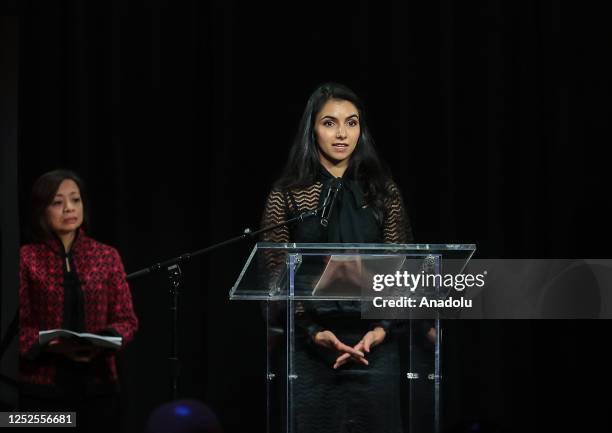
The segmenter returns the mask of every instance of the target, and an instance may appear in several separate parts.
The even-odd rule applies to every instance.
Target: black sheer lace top
[[[413,239],[411,227],[403,203],[400,190],[392,180],[387,182],[387,193],[383,203],[382,218],[365,200],[363,191],[357,182],[349,179],[343,179],[343,185],[333,211],[327,228],[322,226],[318,217],[312,217],[289,227],[282,227],[264,234],[261,240],[265,242],[286,243],[412,243]],[[265,207],[261,227],[266,227],[281,223],[306,211],[317,209],[322,203],[333,176],[322,167],[317,181],[308,187],[284,191],[275,189],[270,192]],[[315,307],[312,302],[304,304],[297,303],[298,327],[311,336],[330,325],[330,319],[335,320],[349,316],[357,316],[360,310],[358,304],[352,306],[344,303],[318,301]],[[266,257],[266,267],[270,270],[281,269],[284,265],[284,256],[271,254]],[[383,326],[388,332],[390,323],[385,321],[366,324],[361,321],[365,327]]]
[[[365,200],[362,190],[357,182],[349,179],[345,179],[327,229],[321,225],[318,218],[310,218],[290,228],[284,227],[265,233],[261,241],[282,243],[291,242],[325,243],[340,242],[365,243],[413,243],[412,230],[403,203],[400,191],[393,181],[387,181],[387,193],[381,218],[377,218],[376,213]],[[265,227],[280,223],[309,210],[314,210],[321,205],[333,176],[321,167],[320,174],[316,182],[308,187],[286,191],[272,190],[267,199],[262,220],[261,227]]]

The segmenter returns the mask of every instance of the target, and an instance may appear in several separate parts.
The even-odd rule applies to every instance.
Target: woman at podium
[[[284,227],[266,233],[262,240],[266,242],[333,243],[412,243],[412,234],[399,189],[378,157],[367,123],[363,104],[353,91],[340,84],[330,83],[319,86],[312,94],[307,103],[282,176],[275,184],[267,199],[261,227],[274,225],[322,205],[331,188],[339,188],[326,225],[318,218],[309,218],[290,228]],[[359,304],[328,301],[297,304],[297,329],[301,335],[302,344],[296,349],[295,360],[298,377],[294,384],[296,428],[300,432],[401,432],[399,379],[392,372],[399,372],[399,354],[389,321],[361,320]]]
[[[84,230],[87,220],[87,201],[83,183],[77,175],[69,171],[57,170],[42,175],[35,183],[32,192],[32,234],[35,242],[24,246],[20,249],[19,326],[20,373],[20,410],[25,411],[76,411],[77,431],[118,431],[118,381],[114,349],[105,349],[98,345],[85,343],[83,339],[65,337],[55,338],[45,344],[40,343],[40,331],[63,329],[79,333],[93,333],[103,337],[120,337],[120,347],[131,341],[138,325],[120,256],[116,250],[87,236]]]

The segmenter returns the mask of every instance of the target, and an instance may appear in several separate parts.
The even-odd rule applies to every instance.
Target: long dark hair
[[[310,95],[299,124],[298,131],[295,138],[286,164],[281,177],[275,184],[275,188],[283,190],[308,186],[315,182],[320,168],[318,145],[315,134],[315,123],[316,117],[326,102],[331,99],[345,100],[354,104],[358,111],[360,127],[360,135],[355,149],[351,156],[347,170],[343,177],[358,181],[365,195],[366,201],[377,210],[382,211],[383,207],[383,201],[387,194],[387,183],[391,180],[384,164],[378,156],[367,123],[364,105],[358,96],[350,89],[342,84],[334,83],[326,83],[321,85]]]
[[[53,201],[61,183],[67,179],[74,181],[79,188],[81,200],[83,205],[83,222],[81,227],[86,228],[88,221],[87,203],[88,204],[85,186],[81,178],[74,172],[67,170],[60,169],[48,172],[40,176],[35,182],[32,189],[31,200],[31,232],[32,240],[36,242],[44,242],[54,238],[54,234],[48,224],[46,213],[47,208]]]

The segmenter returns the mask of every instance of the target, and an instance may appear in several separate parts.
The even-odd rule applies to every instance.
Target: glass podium
[[[267,433],[383,432],[438,433],[440,429],[440,398],[442,390],[441,346],[442,334],[439,314],[435,308],[410,308],[423,299],[444,299],[449,293],[434,277],[433,284],[416,284],[427,280],[426,275],[456,275],[462,272],[475,250],[474,244],[433,245],[428,244],[300,244],[257,243],[230,292],[230,300],[259,301],[267,329]],[[343,353],[341,343],[364,353],[339,359]],[[371,343],[370,352],[365,351],[366,342]]]

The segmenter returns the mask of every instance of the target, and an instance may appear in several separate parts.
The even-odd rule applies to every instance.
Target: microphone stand
[[[191,253],[187,253],[152,265],[132,273],[128,274],[126,278],[130,280],[161,271],[165,269],[169,277],[171,301],[170,307],[171,319],[171,337],[169,358],[172,393],[174,401],[178,398],[178,388],[180,373],[180,367],[178,355],[178,296],[182,281],[182,275],[180,265],[189,261],[193,258],[213,251],[249,238],[254,238],[261,234],[268,232],[281,227],[288,226],[316,215],[328,205],[327,198],[322,205],[314,210],[304,212],[297,216],[286,221],[255,231],[246,228],[241,235],[226,240],[196,251]]]

